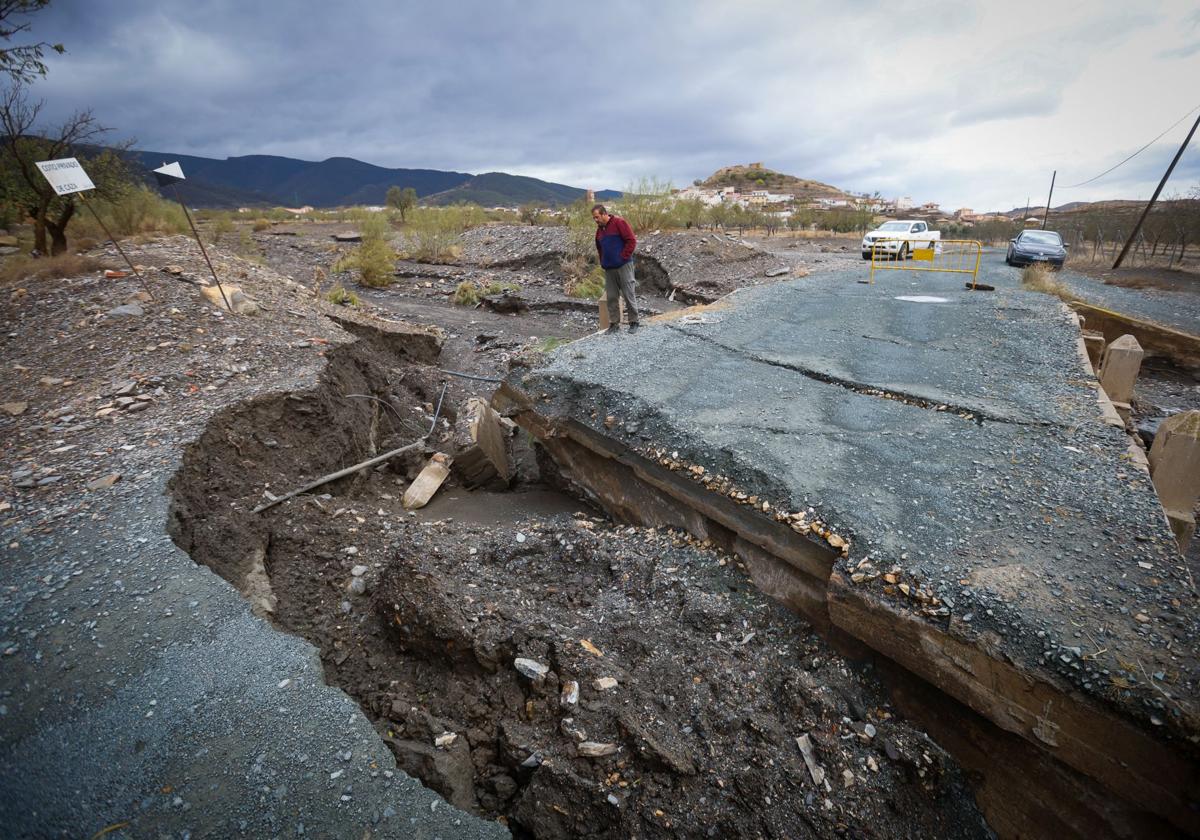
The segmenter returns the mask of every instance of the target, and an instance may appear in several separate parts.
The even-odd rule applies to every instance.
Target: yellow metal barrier
[[[927,243],[912,242],[900,238],[875,240],[871,247],[870,283],[874,284],[875,270],[917,271],[966,274],[971,275],[970,288],[975,289],[981,260],[982,248],[980,241],[968,240],[944,240],[928,243],[933,247],[913,247]],[[901,242],[899,247],[890,243]]]

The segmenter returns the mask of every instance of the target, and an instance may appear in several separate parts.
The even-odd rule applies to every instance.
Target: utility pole
[[[1051,184],[1045,212],[1041,229],[1045,231],[1048,220],[1048,216],[1050,208],[1056,176],[1056,170],[1053,171]]]
[[[1023,231],[1027,219],[1029,215],[1030,207],[1030,197],[1027,197],[1026,207],[1023,215],[1021,219],[1021,224],[1020,226]]]
[[[1200,115],[1196,120],[1170,164],[1134,228],[1130,236],[1113,265],[1113,271],[1119,268],[1137,236],[1140,232],[1143,224],[1169,178],[1200,124]]]

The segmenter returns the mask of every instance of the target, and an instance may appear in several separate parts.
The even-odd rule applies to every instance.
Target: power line
[[[1164,131],[1133,153],[1121,161],[1117,164],[1094,177],[1079,183],[1065,186],[1060,186],[1059,189],[1070,189],[1082,186],[1093,182],[1107,175],[1128,162],[1155,143],[1189,117],[1198,109],[1200,109],[1200,104],[1190,110]]]

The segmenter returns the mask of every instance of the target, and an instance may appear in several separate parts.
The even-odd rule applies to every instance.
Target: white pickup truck
[[[877,255],[907,260],[914,248],[932,248],[940,239],[940,232],[929,229],[927,222],[915,220],[896,220],[886,222],[877,229],[866,234],[862,241],[862,259],[867,260],[871,259],[873,246]]]

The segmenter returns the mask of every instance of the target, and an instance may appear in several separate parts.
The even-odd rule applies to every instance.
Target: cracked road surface
[[[642,453],[661,447],[768,499],[775,510],[815,507],[819,517],[853,542],[839,569],[846,579],[866,560],[929,589],[941,603],[940,626],[1048,685],[1065,686],[1136,727],[1137,738],[1164,739],[1187,755],[1198,726],[1197,599],[1189,571],[1177,552],[1149,478],[1128,460],[1129,438],[1100,420],[1095,379],[1080,360],[1075,322],[1058,300],[1018,289],[1018,274],[989,253],[980,280],[997,286],[997,292],[967,292],[959,275],[881,271],[874,286],[860,285],[866,267],[838,270],[770,287],[740,291],[693,317],[662,319],[635,335],[589,337],[557,351],[551,364],[517,383],[546,416],[576,419]],[[1041,722],[1015,720],[1010,702],[982,691],[976,708],[1029,739],[1050,738]],[[1089,765],[1091,745],[1109,736],[1081,731],[1075,767],[1122,784],[1121,758],[1099,770]],[[849,590],[901,610],[926,611],[868,575]],[[1196,779],[1195,758],[1177,765],[1182,778]],[[1158,772],[1145,768],[1138,782],[1153,786]],[[945,303],[903,300],[914,295],[935,295]]]

